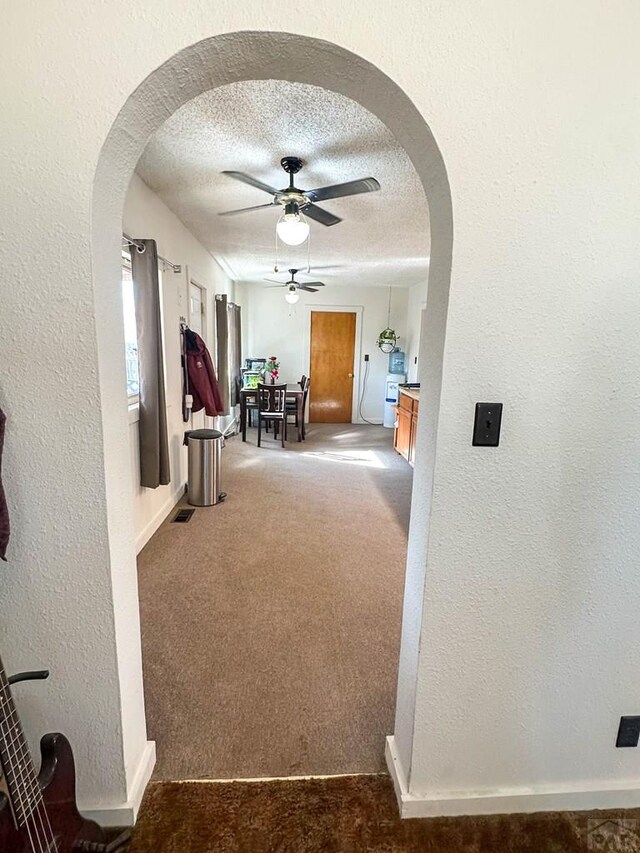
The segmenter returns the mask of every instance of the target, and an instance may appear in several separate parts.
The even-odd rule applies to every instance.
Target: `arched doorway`
[[[114,562],[119,568],[113,586],[119,661],[126,674],[121,679],[121,689],[127,685],[126,670],[130,668],[134,679],[139,653],[138,618],[131,618],[137,604],[135,582],[123,575],[134,562],[134,541],[121,541],[117,534],[118,518],[128,511],[129,481],[126,411],[121,411],[120,384],[124,355],[111,330],[120,322],[119,294],[112,284],[119,278],[121,219],[126,190],[138,160],[151,134],[180,106],[205,91],[241,80],[278,79],[320,86],[355,100],[375,115],[390,129],[407,153],[424,187],[430,211],[431,245],[426,317],[421,340],[420,376],[426,416],[420,419],[409,542],[395,731],[395,750],[406,780],[409,776],[415,688],[429,526],[429,514],[435,457],[452,249],[452,214],[450,194],[444,162],[426,122],[402,90],[380,70],[346,50],[328,42],[287,33],[241,32],[212,37],[182,50],[156,70],[128,97],[102,148],[94,182],[92,252],[105,445],[107,490]],[[133,729],[144,724],[142,719],[132,722]]]

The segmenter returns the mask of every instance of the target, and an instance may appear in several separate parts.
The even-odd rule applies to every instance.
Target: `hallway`
[[[172,524],[173,511],[138,557],[145,691],[149,736],[157,741],[156,779],[220,778],[373,772],[384,770],[384,738],[393,728],[407,535],[412,475],[410,467],[392,449],[392,431],[365,425],[309,425],[307,442],[289,441],[284,452],[270,435],[258,450],[253,429],[244,445],[238,436],[229,440],[223,454],[223,489],[229,494],[225,504],[196,511],[188,525]]]

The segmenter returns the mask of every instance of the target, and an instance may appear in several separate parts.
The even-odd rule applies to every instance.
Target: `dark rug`
[[[385,775],[361,775],[320,779],[243,782],[162,782],[149,785],[134,834],[131,853],[320,853],[514,853],[637,853],[640,849],[640,809],[599,812],[575,812],[405,820],[400,820],[391,781]]]

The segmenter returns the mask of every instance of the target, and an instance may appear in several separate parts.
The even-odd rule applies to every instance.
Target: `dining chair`
[[[306,435],[305,416],[310,385],[310,377],[305,377],[305,383],[303,387],[302,421],[301,428],[302,436],[303,440],[306,440]]]
[[[297,411],[297,401],[294,399],[287,399],[286,405],[287,407],[287,416],[295,416],[295,423],[296,427],[298,426]],[[303,374],[297,384],[299,385],[302,390],[304,390],[306,376]]]
[[[286,404],[288,417],[294,417],[294,423],[298,431],[299,439],[305,440],[305,413],[309,382],[309,378],[303,375],[298,383],[303,391],[302,416],[302,420],[301,423],[299,422],[297,401],[289,399]]]
[[[274,439],[278,437],[277,425],[281,424],[281,441],[283,449],[287,435],[286,398],[286,384],[274,385],[267,385],[260,383],[258,387],[258,429],[257,446],[261,447],[261,434],[263,421],[266,426],[269,422],[273,422],[274,428]]]

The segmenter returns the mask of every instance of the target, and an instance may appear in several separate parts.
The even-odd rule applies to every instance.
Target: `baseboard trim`
[[[87,818],[95,821],[103,827],[129,827],[135,824],[144,793],[152,775],[156,760],[156,750],[154,741],[147,741],[130,787],[129,798],[126,803],[119,806],[84,808],[80,811]]]
[[[389,736],[386,743],[385,755],[388,769],[392,778],[401,818],[415,818],[474,815],[509,814],[562,811],[581,811],[599,809],[630,808],[640,807],[640,780],[621,784],[578,789],[567,786],[559,787],[522,788],[502,789],[477,793],[448,793],[424,797],[409,793],[407,777],[398,756],[393,736]]]
[[[385,752],[385,758],[388,770],[392,780],[396,797],[397,799],[401,817],[407,817],[410,815],[405,814],[405,803],[409,797],[408,788],[408,778],[403,767],[396,749],[394,735],[386,737]]]
[[[146,525],[136,538],[136,552],[138,555],[174,507],[183,496],[185,489],[185,485],[181,484],[178,489],[171,493],[165,502]]]

